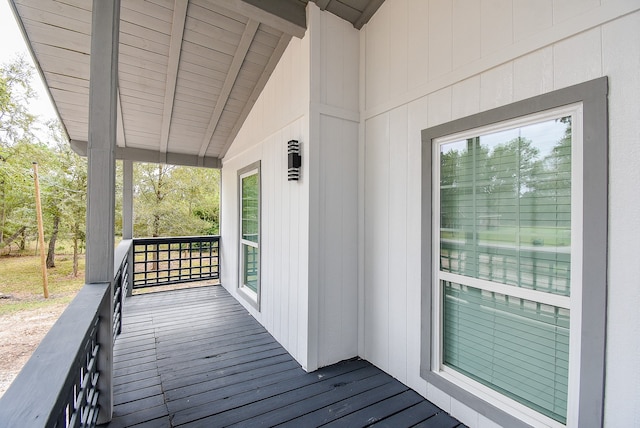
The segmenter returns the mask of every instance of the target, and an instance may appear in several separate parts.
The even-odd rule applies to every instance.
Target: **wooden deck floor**
[[[345,361],[307,374],[299,365],[252,316],[219,285],[134,296],[126,301],[123,334],[117,339],[115,350],[114,418],[108,427],[183,427],[260,426],[314,427],[323,425],[349,427],[369,426],[388,427],[427,427],[450,428],[464,426],[413,391],[364,360]]]

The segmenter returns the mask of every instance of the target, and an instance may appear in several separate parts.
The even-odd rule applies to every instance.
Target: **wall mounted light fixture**
[[[300,143],[296,140],[291,140],[287,142],[288,164],[288,181],[298,181],[300,177],[301,158],[300,151]]]

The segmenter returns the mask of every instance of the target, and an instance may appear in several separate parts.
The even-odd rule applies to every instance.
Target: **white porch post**
[[[93,0],[93,6],[90,69],[89,132],[87,154],[88,158],[87,221],[87,246],[85,282],[89,284],[96,283],[110,283],[113,289],[114,261],[115,167],[115,158],[117,113],[116,104],[118,64],[118,47],[120,0]],[[113,344],[112,333],[113,313],[113,299],[107,299],[111,303],[98,314],[102,320],[111,320],[102,323],[98,335],[101,349],[98,367],[100,374],[98,386],[100,392],[99,399],[100,410],[98,422],[102,424],[111,420],[113,409]]]
[[[123,200],[122,223],[122,234],[123,240],[129,240],[133,239],[133,161],[127,160],[123,160]],[[133,283],[133,265],[134,259],[133,249],[129,252],[128,269],[128,274],[129,282],[126,294],[128,298],[132,295]]]
[[[133,162],[128,160],[123,160],[123,196],[122,231],[123,239],[133,239]]]

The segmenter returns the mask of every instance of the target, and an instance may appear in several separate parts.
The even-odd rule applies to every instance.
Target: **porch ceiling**
[[[309,0],[121,0],[119,66],[117,158],[131,160],[217,167],[243,123],[292,37],[302,37],[306,29],[306,6]],[[10,0],[13,8],[73,148],[80,153],[86,152],[88,137],[89,73],[92,2],[85,0]],[[347,20],[359,29],[370,18],[384,0],[314,0],[318,6]]]

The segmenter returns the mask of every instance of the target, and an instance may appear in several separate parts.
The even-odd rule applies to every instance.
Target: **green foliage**
[[[5,147],[21,141],[29,141],[34,139],[33,128],[36,123],[36,119],[27,109],[28,104],[36,95],[30,84],[34,70],[24,57],[19,56],[12,63],[0,65],[0,146]]]
[[[159,164],[134,164],[134,234],[139,237],[152,236],[182,236],[219,233],[219,183],[220,175],[218,170],[182,167]]]
[[[70,248],[77,255],[85,240],[87,161],[71,150],[61,125],[57,122],[42,124],[28,112],[28,103],[36,97],[30,82],[36,71],[20,56],[11,63],[0,66],[0,246],[1,254],[20,254],[26,243],[37,238],[37,229],[34,194],[33,162],[38,164],[45,231],[45,238],[51,239],[54,223],[59,220],[60,236],[72,238]],[[135,164],[134,187],[135,236],[175,236],[219,233],[219,171],[215,170],[152,164]],[[117,162],[116,231],[122,227],[122,166]],[[35,136],[46,136],[46,145]],[[13,242],[5,242],[9,237],[14,237]]]

